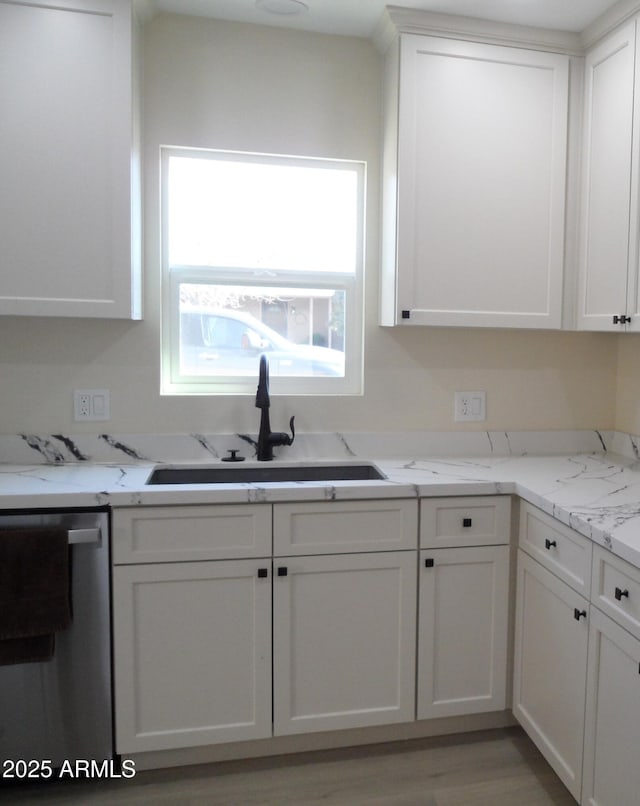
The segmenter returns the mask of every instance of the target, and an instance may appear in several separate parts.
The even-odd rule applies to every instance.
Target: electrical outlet
[[[74,421],[78,422],[83,421],[106,421],[110,419],[110,393],[108,389],[82,389],[73,391]]]
[[[469,391],[467,392],[455,392],[454,397],[454,418],[456,422],[464,422],[473,421],[477,422],[486,420],[486,393],[483,391]]]

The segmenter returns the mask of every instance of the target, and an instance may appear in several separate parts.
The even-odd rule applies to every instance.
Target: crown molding
[[[618,0],[620,1],[604,13],[582,31],[581,36],[581,43],[584,50],[586,50],[593,46],[596,42],[620,25],[627,21],[640,11],[640,0]]]
[[[581,56],[598,41],[640,12],[640,0],[620,0],[581,32],[577,33],[541,28],[515,25],[461,16],[440,14],[394,6],[387,6],[370,37],[380,52],[385,53],[392,42],[402,33],[411,33],[486,42],[566,53],[570,55]]]
[[[582,55],[582,44],[580,34],[549,29],[516,25],[468,17],[427,12],[392,6],[387,6],[372,35],[372,39],[380,51],[385,52],[395,37],[402,33],[411,33],[486,42],[511,46],[519,46],[531,49],[559,52],[575,55]]]

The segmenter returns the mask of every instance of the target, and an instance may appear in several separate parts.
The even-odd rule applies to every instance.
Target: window
[[[162,355],[162,393],[167,394],[255,394],[260,354],[269,358],[271,392],[289,394],[358,394],[362,392],[363,252],[365,165],[357,162],[188,149],[166,148],[162,149],[162,262],[163,266]]]

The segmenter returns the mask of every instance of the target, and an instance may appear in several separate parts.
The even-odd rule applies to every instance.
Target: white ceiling
[[[304,0],[309,10],[300,16],[270,14],[256,6],[256,0],[148,0],[152,10],[209,17],[249,23],[280,26],[328,33],[367,37],[371,35],[382,14],[384,7],[389,4],[389,0]],[[467,16],[502,22],[570,31],[581,31],[606,10],[616,4],[617,0],[396,0],[395,5],[441,13]]]

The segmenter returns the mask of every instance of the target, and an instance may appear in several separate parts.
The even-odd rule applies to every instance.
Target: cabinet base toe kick
[[[291,754],[370,745],[392,742],[441,737],[458,734],[512,727],[518,724],[509,709],[497,712],[460,717],[423,720],[391,725],[268,738],[257,740],[130,754],[122,754],[122,759],[133,760],[137,771],[149,770]]]

